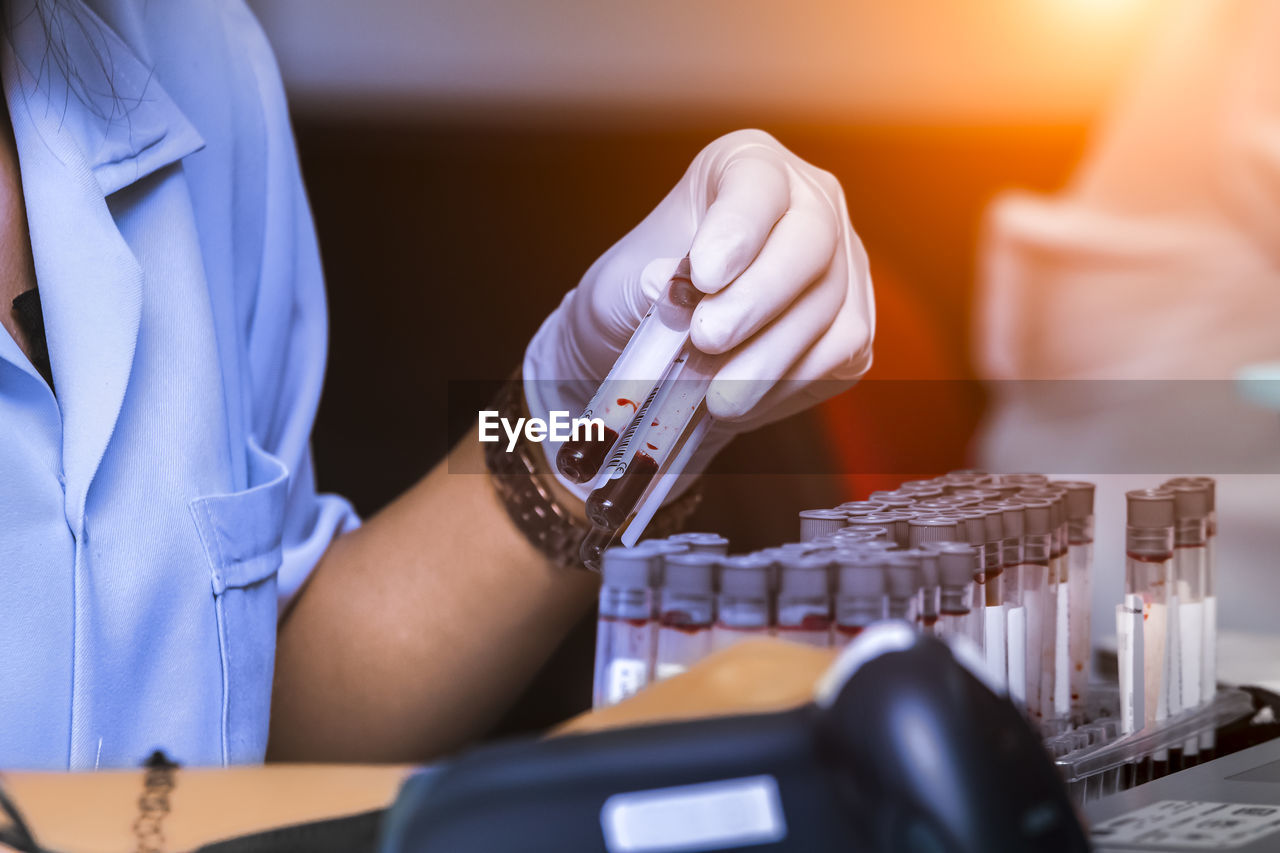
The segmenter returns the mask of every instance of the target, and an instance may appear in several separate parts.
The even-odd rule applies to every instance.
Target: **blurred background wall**
[[[869,382],[823,409],[740,440],[718,459],[697,524],[724,532],[744,548],[792,539],[796,509],[833,504],[878,481],[836,474],[865,462],[877,475],[930,475],[961,466],[984,400],[970,378],[968,335],[975,248],[985,204],[1003,188],[1013,185],[1048,191],[1063,185],[1086,145],[1090,129],[1149,37],[1158,0],[799,0],[650,0],[646,2],[370,0],[253,0],[282,66],[326,266],[331,314],[330,370],[314,440],[321,487],[346,494],[369,515],[424,473],[469,425],[487,394],[517,365],[530,334],[593,260],[655,205],[701,147],[721,133],[743,126],[763,127],[803,157],[836,173],[846,189],[851,215],[871,257],[879,312],[874,379],[935,379],[899,396],[893,419],[868,416],[887,407]],[[545,725],[589,703],[592,622],[586,619],[502,727],[507,731]]]

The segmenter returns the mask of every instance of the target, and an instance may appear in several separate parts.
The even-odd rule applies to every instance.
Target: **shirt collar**
[[[80,148],[105,197],[204,147],[204,140],[155,77],[153,68],[81,0],[63,0],[54,4],[27,0],[9,5],[11,50],[19,73],[4,82],[10,109],[25,108],[43,136],[67,138]]]

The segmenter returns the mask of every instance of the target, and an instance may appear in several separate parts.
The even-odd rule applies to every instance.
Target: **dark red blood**
[[[561,473],[575,482],[584,483],[593,478],[599,471],[606,457],[618,438],[617,432],[606,426],[603,430],[603,440],[580,439],[567,441],[558,452],[556,462]],[[594,430],[587,430],[590,435]]]
[[[695,634],[709,627],[710,621],[702,622],[696,621],[690,613],[683,611],[674,610],[661,613],[660,621],[661,627],[674,629],[689,634]]]
[[[1141,554],[1129,552],[1127,558],[1146,563],[1162,563],[1172,558],[1172,553],[1158,554]]]
[[[633,510],[646,489],[657,473],[658,467],[654,459],[645,453],[638,451],[622,475],[611,480],[590,494],[586,503],[587,516],[594,524],[607,530],[616,530]]]
[[[944,616],[967,616],[970,612],[969,610],[943,609],[939,613]]]
[[[809,614],[804,616],[800,624],[796,625],[778,625],[779,630],[790,631],[821,631],[828,630],[831,624],[830,617],[820,614]]]
[[[618,624],[626,624],[632,627],[642,628],[649,624],[649,621],[645,619],[625,618],[621,618],[604,615],[601,615],[601,621]]]
[[[617,398],[616,403],[619,406],[630,406],[633,410],[637,409],[637,404],[629,399],[623,398]]]
[[[928,614],[921,617],[922,624],[926,627],[933,627],[936,623],[938,618],[937,615]]]
[[[857,636],[864,630],[864,626],[854,626],[842,625],[837,623],[836,628],[837,632],[843,635],[853,637]]]
[[[656,445],[646,442],[646,446],[650,449],[653,450],[657,450],[657,449]]]

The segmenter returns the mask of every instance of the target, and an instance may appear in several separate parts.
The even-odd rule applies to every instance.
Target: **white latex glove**
[[[706,294],[692,318],[691,341],[701,351],[725,357],[707,393],[708,409],[716,421],[692,467],[702,465],[735,434],[785,417],[850,387],[870,366],[875,309],[866,254],[850,223],[842,190],[834,176],[801,160],[761,130],[741,130],[719,138],[700,152],[677,185],[640,224],[600,257],[537,332],[526,353],[523,372],[531,415],[541,418],[554,409],[579,414],[684,255],[690,256],[693,284]],[[543,445],[553,466],[558,446],[548,441]],[[576,493],[584,491],[561,478]]]

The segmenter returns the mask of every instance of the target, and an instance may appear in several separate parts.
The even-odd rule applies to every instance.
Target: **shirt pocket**
[[[282,560],[282,543],[289,474],[285,465],[250,439],[248,443],[249,487],[240,492],[202,497],[191,501],[190,506],[210,568],[223,677],[222,730],[222,761],[232,764],[259,762],[265,756],[277,630],[277,576]]]

